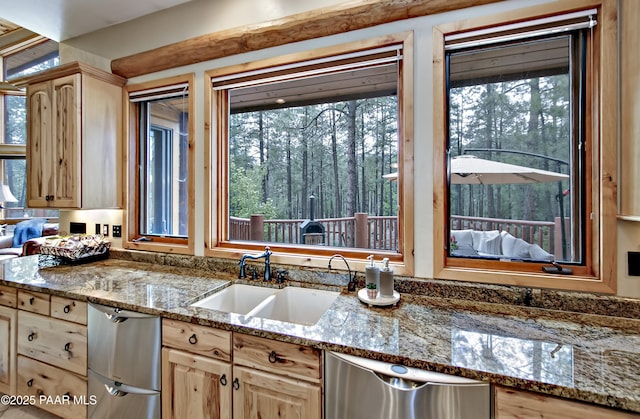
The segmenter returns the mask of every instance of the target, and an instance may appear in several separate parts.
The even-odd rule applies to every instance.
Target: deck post
[[[368,213],[354,213],[355,223],[355,248],[369,248],[368,238],[369,234],[368,227]]]
[[[249,239],[252,241],[264,241],[264,215],[260,214],[261,215],[250,215],[250,235]]]

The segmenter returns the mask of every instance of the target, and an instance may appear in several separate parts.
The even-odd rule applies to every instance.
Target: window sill
[[[607,294],[615,294],[616,289],[603,281],[599,278],[593,276],[583,275],[556,275],[542,273],[502,271],[485,269],[457,267],[446,267],[438,272],[434,272],[434,279],[453,280],[501,285],[507,285],[575,291],[591,292]]]

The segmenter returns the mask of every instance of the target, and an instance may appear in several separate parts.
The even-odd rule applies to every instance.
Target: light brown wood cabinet
[[[127,81],[120,77],[80,63],[71,63],[39,73],[28,80],[27,89],[27,200],[28,207],[79,208],[121,208],[122,113],[123,84]]]
[[[509,388],[497,386],[494,389],[495,401],[494,410],[496,419],[520,419],[529,418],[552,419],[629,419],[633,418],[638,419],[640,415],[580,402],[563,399],[556,397]]]
[[[258,417],[270,418],[283,417],[296,417],[314,419],[322,419],[322,358],[320,350],[308,347],[235,333],[233,339],[234,373],[233,419],[250,419]]]
[[[232,401],[231,332],[163,318],[162,382],[162,415],[164,419],[194,417],[216,419],[231,419]]]
[[[15,339],[14,363],[17,359],[15,390],[11,393],[33,397],[34,405],[64,418],[73,418],[86,417],[87,385],[87,348],[86,303],[42,293],[19,290],[17,294],[17,331]]]
[[[17,310],[9,307],[0,306],[0,393],[9,394],[15,394],[16,388],[16,379],[15,375],[16,367],[16,328]]]
[[[232,350],[232,333],[207,327],[163,318],[163,368],[162,377],[163,419],[190,417],[225,419],[242,419],[286,417],[297,417],[311,419],[322,418],[321,351],[307,347],[234,333]]]

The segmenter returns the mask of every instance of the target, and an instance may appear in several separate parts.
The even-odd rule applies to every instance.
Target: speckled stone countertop
[[[232,279],[229,274],[113,259],[82,265],[39,268],[38,256],[12,259],[5,264],[5,274],[1,284],[89,301],[259,336],[408,365],[429,370],[483,380],[502,385],[633,411],[640,412],[640,320],[457,299],[427,297],[403,294],[398,306],[383,308],[370,307],[360,302],[354,293],[343,292],[315,326],[307,326],[189,307],[190,303],[227,285]]]

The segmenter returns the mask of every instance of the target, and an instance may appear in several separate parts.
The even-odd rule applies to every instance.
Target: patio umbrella
[[[451,184],[506,184],[529,183],[539,183],[568,180],[569,176],[565,174],[522,166],[482,159],[471,155],[462,155],[451,158]]]

